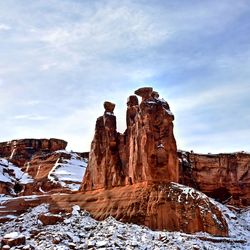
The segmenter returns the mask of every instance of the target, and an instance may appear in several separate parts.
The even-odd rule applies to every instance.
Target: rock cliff
[[[43,194],[48,192],[75,191],[79,189],[87,164],[85,158],[87,154],[83,153],[84,158],[76,153],[68,152],[64,150],[67,145],[66,141],[58,139],[22,139],[20,140],[12,140],[14,141],[0,143],[0,194],[15,195],[13,196],[20,195]]]
[[[0,157],[8,159],[10,161],[16,165],[22,168],[24,164],[31,159],[32,156],[36,153],[49,153],[53,152],[57,150],[63,150],[67,147],[67,142],[63,140],[51,138],[52,139],[27,139],[13,140],[8,142],[4,142],[0,143]]]
[[[250,206],[250,154],[248,154],[243,152],[227,154],[199,154],[181,151],[179,151],[180,177],[180,182],[184,184],[195,188],[215,199],[221,202],[240,207]]]

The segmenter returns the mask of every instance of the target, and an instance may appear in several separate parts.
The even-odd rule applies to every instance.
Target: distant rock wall
[[[23,139],[0,143],[0,194],[13,195],[22,195],[43,194],[49,192],[53,193],[60,192],[69,192],[78,190],[82,180],[83,175],[85,171],[88,153],[81,153],[82,157],[76,153],[66,151],[67,142],[59,139]],[[27,175],[31,180],[25,182],[21,180]],[[19,173],[17,177],[13,175],[13,171]]]
[[[191,186],[197,189],[221,202],[242,207],[250,205],[250,154],[245,153],[219,154],[199,154],[179,151],[180,167],[180,182],[186,185]]]
[[[0,145],[0,157],[8,159],[10,161],[16,165],[20,167],[22,167],[35,153],[42,152],[48,153],[53,152],[57,150],[63,150],[67,147],[67,142],[63,140],[51,138],[52,139],[26,139],[14,140],[7,142],[1,142]]]
[[[96,120],[95,134],[91,146],[91,150],[89,156],[89,164],[83,181],[82,190],[93,190],[103,188],[110,188],[123,185],[129,185],[144,181],[155,182],[168,182],[173,181],[178,182],[179,175],[176,142],[173,133],[173,123],[174,117],[170,110],[168,103],[164,100],[159,98],[158,92],[154,92],[152,88],[141,88],[134,93],[142,97],[142,101],[140,105],[137,96],[129,96],[127,104],[127,128],[124,134],[118,133],[116,129],[116,118],[113,112],[116,104],[108,102],[104,102],[105,114]]]

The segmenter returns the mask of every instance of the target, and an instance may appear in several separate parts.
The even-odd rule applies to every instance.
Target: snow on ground
[[[20,168],[16,166],[7,160],[3,158],[0,158],[0,182],[10,183],[14,184],[18,182],[18,183],[23,184],[32,183],[33,181],[32,177],[30,176],[26,173],[22,172]]]
[[[20,249],[27,249],[27,245],[35,247],[32,249],[52,249],[56,250],[77,249],[134,249],[146,250],[157,249],[161,250],[166,249],[172,250],[205,249],[223,250],[233,249],[237,250],[246,249],[250,249],[249,227],[250,221],[250,209],[246,210],[241,213],[232,212],[222,205],[220,207],[228,218],[230,231],[230,237],[214,237],[206,233],[186,234],[179,232],[167,232],[153,231],[145,227],[132,224],[122,223],[117,221],[111,217],[99,222],[90,217],[88,213],[80,210],[79,206],[75,205],[72,210],[72,213],[64,215],[64,222],[53,225],[43,226],[38,219],[39,214],[48,212],[48,205],[43,204],[21,215],[17,218],[13,220],[0,225],[0,238],[7,234],[14,232],[24,234],[27,240],[25,248],[17,248]]]
[[[70,154],[71,158],[69,159],[58,159],[58,160],[50,172],[48,176],[49,180],[55,183],[59,183],[61,186],[66,187],[74,191],[79,189],[87,166],[87,162],[86,160],[75,153],[68,153],[70,152],[60,150],[55,152],[64,152],[62,153]]]

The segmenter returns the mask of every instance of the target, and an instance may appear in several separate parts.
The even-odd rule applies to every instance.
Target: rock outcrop
[[[228,234],[227,223],[217,206],[205,195],[193,189],[177,184],[179,180],[179,170],[176,143],[173,132],[173,123],[174,117],[170,110],[168,103],[164,100],[159,98],[159,94],[151,88],[141,88],[134,92],[143,98],[140,105],[137,96],[133,95],[128,98],[126,119],[127,123],[127,128],[123,135],[116,131],[116,118],[113,113],[115,105],[109,102],[104,102],[105,114],[97,119],[94,138],[92,142],[88,165],[81,189],[84,193],[79,204],[92,214],[96,219],[104,219],[110,215],[120,220],[148,226],[152,229],[178,231],[183,231],[189,233],[204,231],[216,235],[224,236]],[[56,205],[63,206],[58,200]]]
[[[9,200],[3,203],[0,209],[0,217],[7,211],[14,211],[13,215],[24,211],[28,208],[43,203],[50,203],[50,213],[55,214],[61,212],[70,212],[73,205],[77,204],[83,209],[88,211],[94,219],[102,220],[111,216],[121,221],[147,226],[155,230],[180,231],[182,232],[191,233],[202,231],[219,236],[228,236],[228,230],[227,224],[223,215],[216,205],[213,200],[197,190],[176,183],[160,184],[149,184],[146,182],[136,183],[138,184],[116,187],[110,189],[106,189],[90,191],[84,193],[66,194],[58,194],[38,196],[30,199],[20,197],[17,199]]]
[[[105,110],[104,115],[98,118],[96,122],[95,133],[93,141],[92,141],[88,167],[83,182],[82,190],[93,190],[103,188],[109,189],[113,187],[137,183],[147,181],[152,182],[169,182],[171,181],[178,182],[178,165],[176,143],[173,133],[173,123],[174,117],[170,110],[167,102],[159,97],[158,93],[154,92],[152,88],[141,88],[134,92],[143,98],[140,105],[137,96],[129,96],[127,104],[127,128],[124,134],[118,133],[116,129],[116,118],[113,113],[115,105],[109,102],[104,103]]]
[[[199,154],[179,151],[180,167],[180,182],[184,184],[195,188],[215,199],[221,202],[240,207],[250,206],[250,154],[242,152],[229,154]]]
[[[0,143],[0,194],[11,195],[23,195],[42,194],[47,192],[74,191],[78,190],[82,181],[83,174],[85,173],[87,153],[82,153],[82,157],[76,153],[68,152],[64,150],[67,145],[66,141],[58,139],[23,139]]]
[[[31,159],[32,156],[36,153],[50,153],[59,150],[63,150],[67,147],[67,142],[63,140],[51,138],[52,139],[26,139],[14,140],[7,142],[1,142],[0,145],[0,157],[8,159],[10,161],[16,165],[22,168],[24,164]]]

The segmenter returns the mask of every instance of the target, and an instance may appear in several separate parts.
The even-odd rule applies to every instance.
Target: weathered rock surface
[[[6,246],[12,247],[16,246],[23,245],[25,244],[26,240],[25,236],[21,234],[18,232],[13,232],[9,234],[6,234],[2,240],[1,244],[2,244],[3,247]],[[8,248],[3,248],[5,249],[6,249]]]
[[[59,222],[62,222],[64,220],[62,216],[56,214],[46,213],[44,214],[40,214],[39,213],[38,218],[43,224],[44,225],[53,225]]]
[[[127,128],[124,134],[119,134],[116,129],[116,118],[113,113],[114,104],[109,110],[106,105],[110,102],[104,102],[105,114],[97,119],[94,138],[92,142],[88,165],[81,190],[85,192],[80,204],[97,219],[104,219],[110,215],[120,220],[148,226],[153,229],[176,231],[182,231],[190,233],[201,231],[223,236],[228,234],[227,224],[219,210],[205,195],[187,187],[171,183],[179,181],[179,170],[176,143],[173,132],[173,123],[174,117],[170,110],[168,103],[164,100],[159,98],[159,94],[151,88],[141,88],[134,92],[143,98],[140,104],[136,96],[129,96],[127,103]]]
[[[250,154],[234,154],[202,155],[180,152],[178,156],[173,130],[173,123],[174,117],[167,102],[159,98],[159,94],[151,88],[141,88],[128,98],[126,115],[127,129],[123,134],[117,132],[114,112],[115,104],[108,102],[103,103],[105,110],[103,116],[97,118],[94,137],[89,155],[89,162],[81,188],[82,193],[56,194],[62,192],[67,192],[67,187],[71,190],[76,190],[80,183],[75,177],[81,172],[83,166],[79,162],[79,168],[75,174],[68,171],[69,167],[77,165],[81,157],[70,154],[63,150],[66,146],[65,142],[61,140],[55,142],[50,140],[45,141],[29,139],[0,144],[0,155],[19,165],[22,171],[33,178],[34,183],[26,183],[24,187],[15,186],[22,195],[34,195],[6,202],[0,208],[0,217],[6,213],[6,208],[17,213],[44,202],[49,203],[52,213],[69,210],[73,205],[78,204],[95,218],[99,220],[112,216],[119,220],[126,222],[131,222],[159,230],[181,231],[191,233],[202,231],[225,237],[228,233],[227,223],[216,203],[205,195],[195,190],[197,189],[216,199],[233,205],[242,206],[249,205],[249,182]],[[6,187],[0,182],[0,191],[6,192]],[[196,188],[191,188],[175,183],[177,182]],[[143,97],[140,103],[136,95]],[[5,177],[6,165],[2,172]],[[80,155],[87,157],[87,152]],[[67,180],[65,176],[72,176]],[[10,178],[11,173],[7,173]]]
[[[11,143],[1,143],[2,147],[1,150],[3,158],[0,157],[0,194],[11,195],[28,195],[46,193],[46,192],[75,191],[79,189],[85,170],[87,163],[85,159],[76,153],[70,152],[63,150],[67,143],[62,140],[53,139],[47,140],[24,139],[24,140],[15,141]],[[87,157],[88,153],[81,153],[82,156]],[[5,151],[3,145],[4,145],[9,145]],[[11,152],[11,144],[14,148]],[[19,164],[15,166],[12,162]]]
[[[215,235],[222,236],[228,235],[228,231],[227,224],[223,215],[214,202],[205,195],[194,189],[176,183],[162,184],[149,184],[145,181],[137,184],[111,188],[113,189],[102,189],[90,191],[85,193],[71,194],[60,194],[37,196],[32,199],[22,198],[7,201],[1,204],[4,208],[0,208],[0,217],[1,215],[1,210],[5,211],[6,209],[11,210],[15,208],[15,215],[18,209],[23,209],[19,212],[22,212],[29,207],[36,206],[43,203],[49,203],[51,213],[62,211],[65,212],[70,212],[73,205],[77,204],[83,209],[88,211],[95,219],[102,220],[111,216],[121,221],[144,225],[157,230],[180,231],[188,233],[192,233],[202,231]],[[21,207],[16,205],[21,203]]]
[[[140,104],[136,96],[129,96],[127,104],[127,129],[124,134],[118,133],[116,129],[116,118],[113,114],[114,105],[109,102],[104,103],[105,110],[104,115],[98,118],[96,122],[95,133],[93,141],[92,141],[88,167],[83,182],[82,190],[93,190],[103,188],[109,189],[113,187],[147,181],[154,182],[168,182],[173,181],[178,182],[179,175],[178,172],[178,165],[176,143],[173,133],[173,123],[174,117],[170,110],[167,102],[158,98],[159,95],[154,92],[152,88],[142,88],[134,92],[143,98]]]
[[[30,160],[32,156],[36,153],[50,153],[59,150],[63,150],[67,147],[67,142],[63,140],[57,139],[51,138],[53,139],[25,139],[15,140],[7,142],[1,142],[0,145],[0,157],[5,158],[9,160],[16,165],[20,167],[22,167],[26,162]]]
[[[250,205],[250,154],[242,152],[229,154],[199,154],[179,151],[180,165],[180,181],[185,185],[191,186],[212,197],[221,202],[240,207]]]

